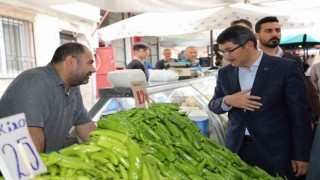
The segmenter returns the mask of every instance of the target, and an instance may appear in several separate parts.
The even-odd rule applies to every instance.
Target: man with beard
[[[77,43],[66,43],[57,48],[50,63],[47,66],[34,68],[23,72],[14,79],[3,95],[0,101],[0,118],[2,118],[23,112],[25,114],[29,132],[35,146],[39,152],[45,152],[56,151],[60,149],[65,145],[70,129],[74,126],[78,136],[84,141],[89,140],[89,132],[96,128],[95,125],[83,104],[82,95],[81,96],[79,85],[83,84],[87,84],[91,75],[96,72],[92,53],[88,48],[81,44]]]
[[[301,71],[304,75],[304,72],[301,61],[301,58],[292,54],[283,51],[279,46],[280,41],[281,37],[281,27],[277,18],[277,17],[272,16],[268,16],[259,20],[255,25],[255,33],[256,37],[259,41],[259,48],[269,55],[281,57],[294,60],[298,62],[299,62]],[[319,96],[317,92],[317,90],[315,86],[312,82],[310,78],[310,76],[305,76],[306,83],[307,83],[309,99],[310,99],[313,115],[314,116],[313,121],[313,125],[317,124],[320,114],[320,107]]]

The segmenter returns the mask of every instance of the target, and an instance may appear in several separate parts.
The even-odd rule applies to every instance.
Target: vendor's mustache
[[[275,37],[273,38],[268,41],[276,40],[280,41],[280,39]]]

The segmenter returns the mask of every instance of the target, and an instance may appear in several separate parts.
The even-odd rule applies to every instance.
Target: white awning
[[[244,18],[254,23],[260,18],[271,15],[279,17],[280,23],[285,28],[294,28],[309,27],[315,24],[312,22],[300,21],[290,18],[288,14],[273,10],[273,8],[258,7],[253,5],[240,3],[238,4],[208,9],[179,12],[151,12],[145,13],[123,20],[100,29],[98,31],[102,39],[108,41],[123,38],[137,36],[156,36],[163,37],[186,34],[197,33],[212,30],[220,30],[230,26],[230,23],[234,20]]]

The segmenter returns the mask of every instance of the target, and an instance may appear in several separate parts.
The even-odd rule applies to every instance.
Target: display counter
[[[212,113],[208,108],[208,104],[213,95],[216,81],[216,75],[211,75],[209,76],[202,76],[197,78],[187,79],[177,81],[165,82],[148,82],[146,88],[151,102],[175,102],[179,103],[180,107],[189,113],[195,110],[204,110],[207,114],[209,118],[208,128],[209,130],[209,137],[223,145],[225,145],[225,129],[220,117],[221,116]],[[130,109],[135,107],[134,99],[133,99],[131,90],[126,88],[116,88],[112,89],[100,89],[99,92],[101,98],[98,101],[89,112],[93,119],[95,121],[99,120],[101,116],[110,114],[120,110]]]

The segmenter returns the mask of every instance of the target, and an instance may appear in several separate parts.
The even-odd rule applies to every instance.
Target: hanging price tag
[[[145,107],[149,107],[149,101],[148,96],[145,85],[145,81],[133,81],[132,83],[131,81],[131,86],[135,101],[135,104],[137,108]]]
[[[0,167],[2,174],[6,180],[18,180],[33,179],[36,175],[46,171],[46,168],[41,160],[37,151],[31,139],[27,126],[26,118],[24,113],[19,114],[0,119]]]

